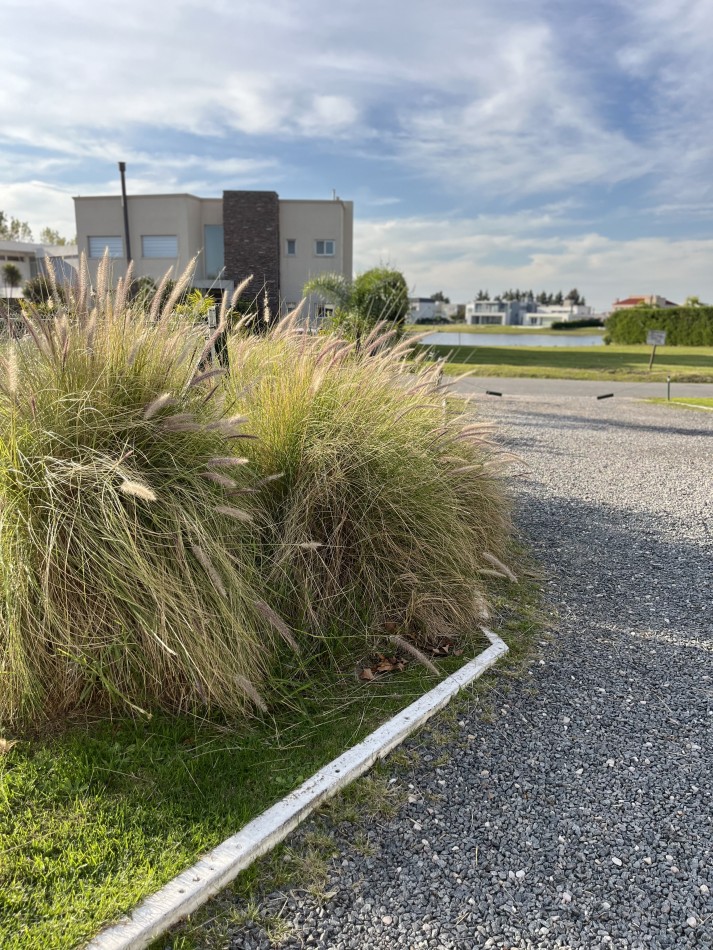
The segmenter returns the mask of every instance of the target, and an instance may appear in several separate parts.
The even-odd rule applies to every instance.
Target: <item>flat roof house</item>
[[[78,263],[78,253],[76,245],[63,245],[57,246],[7,240],[0,240],[0,267],[6,263],[14,263],[20,271],[22,284],[15,288],[5,287],[0,276],[0,286],[2,297],[21,298],[23,294],[23,286],[29,280],[45,272],[47,263],[51,262],[58,283],[69,283],[76,275]]]
[[[87,254],[92,280],[107,248],[112,261],[114,282],[125,273],[128,259],[133,259],[135,277],[148,276],[158,282],[169,269],[176,278],[197,255],[192,287],[204,289],[220,289],[231,293],[235,286],[251,273],[254,278],[248,292],[252,297],[267,295],[271,313],[285,313],[301,300],[303,286],[310,277],[333,271],[351,280],[353,268],[353,203],[336,197],[331,200],[304,200],[282,199],[273,191],[223,191],[223,198],[202,198],[188,194],[135,195],[127,197],[128,229],[126,233],[121,196],[75,197],[78,250]]]

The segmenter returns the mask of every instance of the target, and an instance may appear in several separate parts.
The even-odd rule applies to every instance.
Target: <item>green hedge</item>
[[[666,309],[641,307],[614,312],[607,320],[605,342],[620,344],[640,344],[646,342],[647,330],[666,330],[666,345],[713,346],[713,307],[679,307]]]
[[[556,321],[551,325],[551,329],[556,330],[571,330],[583,328],[598,327],[603,327],[604,324],[602,320],[598,318],[582,318],[584,319],[569,321]]]

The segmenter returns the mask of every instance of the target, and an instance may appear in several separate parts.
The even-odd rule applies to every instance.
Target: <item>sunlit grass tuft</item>
[[[233,491],[249,484],[245,468],[230,466],[230,480],[220,474],[221,458],[233,456],[239,427],[217,399],[206,400],[206,384],[194,385],[206,335],[200,328],[132,306],[122,284],[111,293],[105,275],[99,275],[105,288],[90,296],[86,278],[65,305],[57,300],[53,319],[29,312],[26,337],[8,348],[0,386],[0,722],[10,723],[57,716],[81,705],[125,706],[139,713],[158,707],[181,711],[217,709],[239,715],[255,698],[272,660],[273,629],[254,604],[265,597],[256,567],[257,540],[248,523],[252,496],[233,497]]]
[[[485,552],[502,556],[509,529],[509,510],[499,474],[502,466],[486,425],[450,411],[436,371],[405,360],[409,344],[391,347],[388,333],[376,331],[358,347],[331,336],[309,337],[287,322],[263,337],[235,336],[230,343],[231,374],[225,380],[235,411],[245,412],[258,439],[243,448],[261,474],[282,473],[257,499],[267,532],[264,572],[286,618],[322,648],[341,647],[354,639],[374,645],[390,631],[420,646],[446,636],[456,637],[482,616],[486,599],[480,571],[490,567]]]

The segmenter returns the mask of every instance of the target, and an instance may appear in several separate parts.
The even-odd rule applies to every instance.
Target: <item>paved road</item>
[[[614,393],[616,398],[639,398],[643,399],[655,397],[665,398],[667,394],[667,383],[630,383],[614,381],[603,381],[492,377],[471,377],[456,384],[456,389],[465,394],[485,395],[487,390],[494,390],[503,394],[503,398],[514,396],[546,396],[595,397],[602,394]],[[671,397],[713,397],[713,384],[697,383],[671,383]]]
[[[395,818],[355,828],[345,823],[335,829],[339,857],[333,863],[324,904],[307,894],[273,895],[262,908],[280,914],[289,931],[284,947],[467,950],[496,947],[511,950],[713,948],[713,793],[713,588],[713,415],[629,401],[540,396],[486,404],[484,411],[500,423],[507,447],[522,456],[521,478],[515,480],[519,527],[545,568],[548,603],[559,612],[550,645],[542,644],[527,673],[506,695],[495,676],[495,716],[485,717],[473,702],[454,734],[408,740],[421,757],[410,767],[391,765],[394,782],[406,790],[410,800]],[[232,929],[224,946],[242,950],[271,946],[260,925]]]

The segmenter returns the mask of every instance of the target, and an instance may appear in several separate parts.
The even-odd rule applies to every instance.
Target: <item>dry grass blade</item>
[[[217,468],[228,467],[241,466],[249,464],[250,460],[248,458],[244,458],[233,456],[218,456],[208,459],[207,464],[212,467],[219,467]]]
[[[143,500],[152,502],[157,501],[157,495],[151,488],[144,483],[134,480],[126,479],[120,484],[119,489],[123,494]]]
[[[213,369],[200,374],[193,377],[189,384],[190,388],[201,384],[209,379],[225,375],[225,371],[221,367],[216,369]]]
[[[239,521],[247,523],[252,522],[253,519],[250,513],[232,506],[226,505],[217,505],[215,510],[219,513]]]
[[[232,479],[218,472],[205,471],[201,473],[203,478],[216,484],[228,490],[235,490],[240,486]]]
[[[191,544],[191,550],[195,557],[204,569],[206,573],[210,578],[216,589],[223,597],[227,597],[227,592],[220,575],[208,556],[198,544]]]
[[[194,274],[195,266],[197,258],[195,256],[189,263],[178,279],[173,290],[163,308],[161,314],[161,320],[166,320],[174,311],[177,304],[189,286]]]
[[[263,615],[291,648],[296,653],[300,652],[299,646],[288,626],[280,616],[264,601],[258,600],[255,604],[256,609]]]
[[[152,299],[149,314],[149,320],[152,324],[158,321],[161,308],[161,304],[165,294],[166,289],[171,278],[172,269],[169,269],[164,275],[160,282],[158,287],[155,292]]]
[[[518,579],[512,570],[500,560],[492,554],[484,550],[483,556],[487,561],[506,576],[514,583],[518,583]]]
[[[11,341],[9,345],[5,368],[6,372],[6,386],[8,393],[14,396],[17,392],[19,376],[18,361],[15,341]]]
[[[393,635],[389,638],[400,650],[408,654],[419,663],[424,666],[437,675],[441,677],[442,673],[431,660],[409,641],[398,635]]]
[[[148,421],[165,408],[176,404],[177,402],[176,398],[169,393],[163,393],[155,399],[150,402],[146,407],[143,414],[143,418]]]
[[[268,713],[268,708],[267,704],[258,691],[248,679],[240,674],[236,674],[235,680],[242,694],[257,708],[264,713]]]
[[[244,291],[249,285],[253,279],[253,275],[250,275],[237,285],[233,293],[230,304],[231,309],[234,309],[239,299]]]

